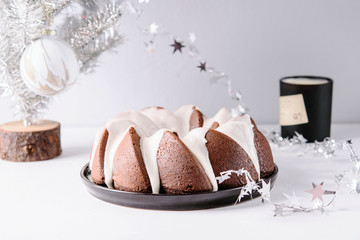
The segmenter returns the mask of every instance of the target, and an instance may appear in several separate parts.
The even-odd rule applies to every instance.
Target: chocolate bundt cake
[[[233,175],[219,185],[216,180],[222,171],[246,169],[254,180],[259,180],[270,175],[274,170],[273,156],[268,142],[264,136],[258,129],[253,119],[246,115],[232,117],[228,110],[223,108],[213,118],[206,118],[196,106],[186,104],[174,113],[161,107],[149,107],[138,112],[134,111],[123,112],[110,119],[100,130],[95,139],[91,153],[89,165],[93,182],[97,184],[104,184],[108,187],[131,192],[181,194],[200,192],[207,192],[244,186],[247,182],[244,176]]]

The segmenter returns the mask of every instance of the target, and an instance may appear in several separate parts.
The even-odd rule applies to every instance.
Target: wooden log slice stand
[[[62,151],[60,137],[60,123],[48,120],[40,120],[38,124],[25,127],[22,121],[16,121],[10,122],[0,125],[0,158],[4,160],[19,162],[25,162],[45,160],[54,158],[60,155]]]

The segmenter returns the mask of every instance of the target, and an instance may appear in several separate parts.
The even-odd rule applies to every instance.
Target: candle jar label
[[[303,95],[301,94],[294,94],[296,95],[282,96],[281,95],[279,105],[280,119],[280,125],[282,126],[286,126],[304,124],[308,123],[308,118],[304,101]]]

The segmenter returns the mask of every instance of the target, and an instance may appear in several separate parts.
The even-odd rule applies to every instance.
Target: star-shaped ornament
[[[277,215],[283,216],[283,210],[284,206],[282,205],[275,205],[274,216],[279,216]]]
[[[360,180],[357,180],[355,179],[351,181],[351,184],[349,184],[349,187],[355,192],[359,194],[360,194]]]
[[[354,165],[354,171],[357,172],[355,173],[359,175],[360,173],[360,160],[358,163],[357,161]]]
[[[355,170],[351,171],[347,174],[347,177],[349,184],[346,185],[352,190],[352,192],[360,194],[360,175],[357,174]]]
[[[287,198],[286,202],[289,206],[294,207],[298,207],[302,204],[300,204],[300,199],[302,198],[297,197],[295,194],[295,192],[293,192],[292,196],[288,195],[284,193],[282,194]]]
[[[223,174],[218,177],[216,177],[216,179],[219,183],[220,184],[231,177],[229,175],[231,174]]]
[[[321,214],[326,214],[326,210],[324,204],[324,202],[319,200],[320,199],[318,199],[314,201],[313,204],[313,209],[315,209],[321,212]]]
[[[252,192],[253,188],[251,184],[247,183],[243,188],[244,191],[250,195],[251,193],[252,195]]]
[[[207,72],[206,71],[206,62],[200,62],[200,65],[196,67],[199,68],[200,68],[200,72],[203,71]]]
[[[326,191],[322,189],[323,183],[323,182],[318,185],[317,185],[314,183],[312,183],[313,187],[313,189],[305,191],[313,195],[312,200],[313,202],[316,199],[318,199],[322,201],[323,201],[322,196]]]
[[[174,47],[173,53],[176,53],[174,52],[179,51],[181,54],[182,52],[182,48],[183,48],[186,46],[182,44],[183,43],[175,40],[174,39],[174,43],[170,45],[170,46]]]
[[[154,35],[158,33],[158,30],[159,26],[154,22],[149,26],[149,30],[150,34]]]
[[[269,202],[270,200],[270,188],[271,184],[270,183],[271,179],[267,184],[263,179],[262,182],[262,188],[258,189],[258,191],[261,195],[263,203],[264,202]]]
[[[342,181],[345,175],[345,173],[340,173],[336,175],[335,176],[335,182],[336,184],[340,184]]]
[[[308,140],[301,134],[297,132],[295,132],[294,140],[295,138],[296,140],[297,141],[301,144],[305,144]]]
[[[242,198],[248,195],[250,195],[249,192],[243,189],[240,191],[240,193],[238,197],[237,201],[240,202]]]
[[[195,43],[196,39],[196,37],[195,33],[191,32],[190,34],[189,32],[189,39],[191,43]]]

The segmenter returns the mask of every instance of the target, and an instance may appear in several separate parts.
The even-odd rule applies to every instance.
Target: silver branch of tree
[[[15,118],[19,118],[23,120],[25,125],[30,125],[36,122],[46,111],[50,98],[38,95],[27,88],[21,77],[19,65],[20,59],[25,48],[34,40],[41,37],[41,31],[46,27],[45,9],[45,4],[51,4],[52,14],[54,19],[66,12],[62,17],[64,22],[55,28],[59,32],[58,37],[66,41],[73,47],[79,58],[81,69],[81,73],[90,73],[94,71],[98,57],[105,51],[112,49],[122,43],[122,38],[118,32],[117,25],[121,16],[120,7],[120,1],[104,1],[86,0],[82,1],[68,0],[47,1],[37,0],[2,0],[0,3],[0,95],[11,99]],[[71,15],[65,10],[72,6],[83,9],[83,13],[77,16]]]

